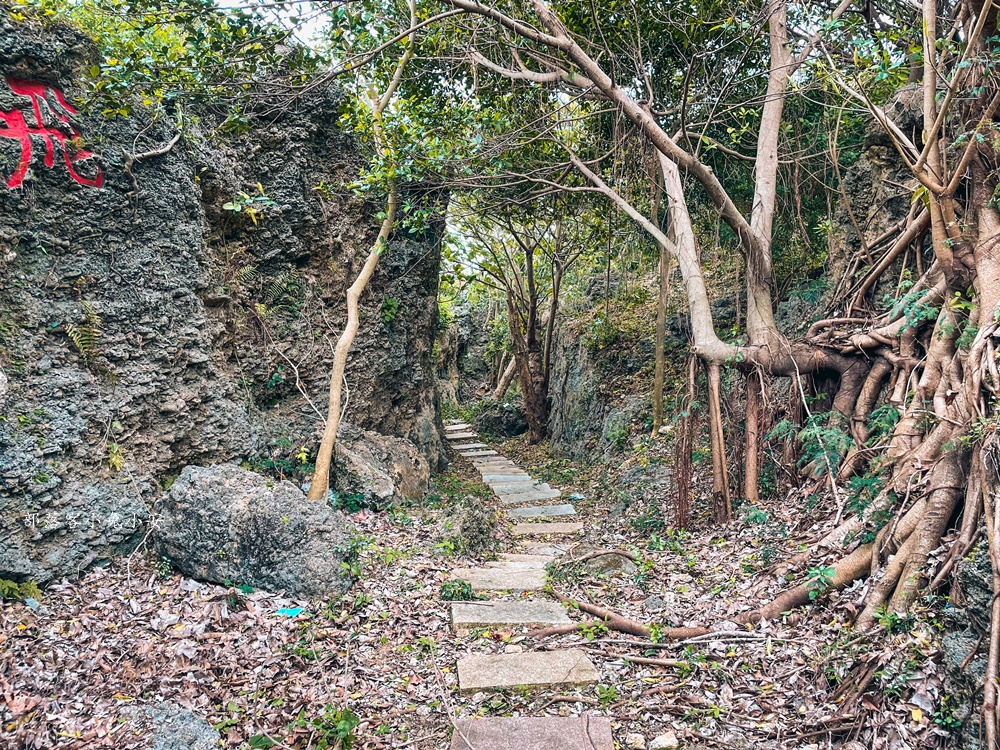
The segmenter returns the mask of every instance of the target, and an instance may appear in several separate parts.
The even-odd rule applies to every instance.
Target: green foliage
[[[222,209],[231,213],[235,216],[242,214],[249,216],[255,226],[258,224],[258,218],[268,207],[274,207],[278,205],[274,200],[267,196],[261,183],[257,183],[258,195],[253,196],[245,192],[240,192],[230,201],[223,204]]]
[[[384,323],[388,324],[393,322],[396,318],[400,307],[400,300],[390,295],[384,295],[381,308],[381,318]]]
[[[35,582],[30,580],[20,583],[10,580],[4,579],[0,579],[0,598],[8,600],[23,601],[28,599],[41,600],[43,595],[41,590]]]
[[[583,336],[583,341],[591,352],[596,352],[611,346],[617,341],[621,333],[620,328],[606,315],[598,314],[590,324]]]
[[[797,430],[796,426],[790,420],[781,420],[767,436],[767,440],[781,439],[793,436],[797,439],[801,447],[802,455],[798,463],[800,468],[807,468],[815,477],[828,473],[835,474],[844,455],[853,445],[853,439],[834,422],[840,417],[833,412],[815,413],[807,419],[801,430]]]
[[[596,623],[592,625],[582,626],[579,628],[579,632],[587,641],[592,641],[608,633],[609,629],[603,623]]]
[[[963,327],[962,332],[956,341],[956,348],[963,350],[969,350],[974,342],[980,328],[968,324]]]
[[[89,364],[95,359],[98,353],[98,348],[102,333],[101,329],[102,321],[88,301],[82,301],[84,312],[82,320],[77,323],[70,323],[66,325],[66,333],[79,355]]]
[[[845,505],[848,509],[856,513],[861,514],[865,511],[884,488],[886,483],[886,478],[884,474],[868,473],[864,475],[857,475],[850,478],[847,488],[848,494]]]
[[[166,579],[170,577],[173,571],[171,560],[168,557],[164,556],[156,560],[151,560],[151,565],[156,572],[157,576],[163,579]]]
[[[889,610],[886,605],[882,605],[875,610],[874,616],[879,625],[890,634],[905,632],[912,630],[916,623],[915,617],[911,614],[902,615]]]
[[[876,445],[891,436],[894,429],[900,418],[900,413],[896,407],[890,404],[886,404],[873,410],[869,417],[868,423],[869,437],[867,442],[868,446]]]
[[[814,567],[809,569],[807,576],[806,586],[809,592],[809,596],[810,600],[814,600],[826,592],[832,584],[836,574],[834,567]]]
[[[340,566],[343,573],[349,577],[356,578],[361,575],[361,559],[363,554],[375,546],[372,537],[360,534],[352,534],[349,538],[346,546],[335,548],[335,552],[344,556]]]
[[[83,70],[89,104],[103,112],[105,117],[128,116],[137,103],[148,107],[197,101],[227,115],[224,127],[230,130],[247,129],[245,111],[254,83],[269,77],[288,80],[291,70],[301,83],[301,76],[316,69],[319,58],[306,46],[283,47],[291,33],[286,29],[262,21],[258,14],[244,10],[219,8],[213,0],[12,0],[14,19],[31,17],[74,24],[94,39],[101,55]],[[291,3],[285,12],[300,14],[304,8]]]
[[[606,709],[611,705],[619,701],[619,695],[615,686],[613,685],[608,686],[602,685],[598,685],[596,688],[599,704],[602,709]]]
[[[510,337],[510,333],[506,316],[497,316],[492,321],[489,328],[489,336],[486,348],[485,347],[484,358],[489,366],[502,353],[508,353],[512,351]]]
[[[299,729],[305,729],[311,734],[317,750],[333,750],[337,749],[348,750],[353,747],[355,741],[354,730],[360,723],[360,719],[347,707],[337,708],[327,703],[321,715],[310,718],[306,715],[305,708],[301,709],[299,715],[293,723],[289,725],[288,730]]]
[[[461,579],[456,579],[443,582],[440,587],[440,596],[443,601],[471,601],[481,599],[473,591],[471,583]]]
[[[109,468],[116,472],[121,471],[124,467],[124,455],[119,444],[116,442],[109,442],[107,450],[107,459]]]

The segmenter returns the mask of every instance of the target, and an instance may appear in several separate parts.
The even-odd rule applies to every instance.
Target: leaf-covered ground
[[[649,448],[612,467],[579,467],[512,440],[502,449],[535,475],[584,496],[575,502],[587,527],[588,543],[631,550],[644,560],[637,573],[594,575],[571,570],[555,574],[556,591],[659,627],[692,624],[719,626],[719,632],[682,642],[647,642],[615,632],[589,632],[534,641],[517,632],[485,632],[464,638],[453,636],[440,588],[452,568],[467,562],[459,536],[476,530],[455,528],[458,499],[480,492],[476,503],[494,509],[468,467],[456,462],[457,473],[439,478],[440,499],[419,508],[355,515],[361,577],[344,600],[324,603],[296,601],[259,591],[203,584],[180,577],[140,554],[48,588],[37,610],[17,601],[0,604],[0,746],[15,748],[133,748],[147,744],[146,730],[122,714],[129,705],[167,701],[186,707],[216,725],[227,747],[335,748],[339,725],[353,713],[361,722],[353,730],[356,748],[447,748],[453,718],[480,715],[570,715],[588,711],[611,716],[620,746],[673,733],[684,747],[805,747],[900,748],[946,747],[953,718],[942,693],[935,606],[910,621],[887,621],[882,632],[863,636],[846,625],[862,590],[827,596],[784,620],[741,629],[729,620],[769,599],[787,584],[768,571],[825,528],[800,512],[800,503],[778,501],[748,511],[723,530],[702,525],[688,534],[668,532],[661,523],[669,487],[635,480],[666,458]],[[458,695],[455,664],[462,654],[567,647],[584,648],[602,673],[601,685],[570,691]],[[487,531],[482,539],[500,539],[499,551],[517,551],[515,542]],[[630,657],[675,660],[670,667],[632,663]]]

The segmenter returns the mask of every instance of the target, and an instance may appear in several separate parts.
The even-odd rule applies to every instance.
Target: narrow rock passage
[[[575,718],[555,717],[503,717],[457,720],[451,750],[614,750],[610,722],[606,717],[584,716]],[[525,690],[580,686],[599,682],[599,672],[583,650],[573,649],[495,654],[471,654],[458,660],[459,690],[466,693],[517,688]],[[479,441],[468,423],[446,425],[446,436],[459,455],[468,458],[507,508],[508,516],[520,520],[575,516],[577,511],[571,503],[560,502],[562,491],[537,481],[516,464]],[[567,548],[549,540],[578,536],[585,526],[580,522],[526,522],[514,524],[514,535],[532,540],[525,543],[526,553],[500,554],[500,562],[489,562],[478,568],[455,568],[451,577],[469,582],[474,592],[534,592],[546,586],[547,567]],[[458,635],[468,635],[479,629],[539,628],[569,624],[565,608],[548,600],[530,598],[513,601],[487,600],[451,603],[451,624]]]

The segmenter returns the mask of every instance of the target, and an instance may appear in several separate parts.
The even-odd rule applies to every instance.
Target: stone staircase
[[[514,534],[525,539],[525,553],[501,554],[499,562],[489,562],[478,568],[456,568],[451,577],[469,582],[474,592],[533,592],[546,586],[546,567],[568,548],[564,540],[583,532],[583,522],[543,520],[577,516],[573,504],[561,501],[562,491],[537,481],[511,461],[479,441],[470,424],[447,424],[445,433],[453,449],[470,460],[505,506],[509,516],[520,521],[514,525]],[[615,750],[608,718],[584,715],[579,717],[500,717],[457,721],[450,750]],[[594,684],[599,680],[599,672],[582,649],[555,650],[497,654],[471,654],[458,661],[459,690],[468,693],[515,688],[552,689]],[[564,607],[548,600],[527,598],[513,601],[487,600],[451,603],[451,625],[457,635],[467,635],[479,629],[543,628],[571,623]]]

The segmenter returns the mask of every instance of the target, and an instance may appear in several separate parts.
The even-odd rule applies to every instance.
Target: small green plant
[[[78,353],[89,365],[97,355],[100,339],[102,335],[102,321],[88,301],[82,301],[84,312],[82,320],[78,323],[70,323],[65,326],[66,333]]]
[[[599,637],[608,633],[609,629],[604,625],[600,623],[595,623],[594,625],[588,626],[581,626],[579,631],[588,641],[592,641]]]
[[[388,324],[394,321],[398,313],[400,305],[400,301],[396,298],[386,294],[383,298],[381,310],[381,318],[384,323]]]
[[[767,523],[768,519],[767,513],[757,506],[752,506],[747,512],[744,517],[744,522],[748,524],[754,524],[761,525]]]
[[[172,573],[172,564],[169,558],[164,556],[158,560],[152,561],[151,565],[159,577],[165,579],[170,577]]]
[[[328,703],[320,716],[307,718],[303,707],[294,722],[288,726],[289,733],[294,729],[305,730],[313,736],[314,746],[317,750],[332,750],[336,749],[349,750],[353,747],[355,741],[354,730],[360,723],[360,719],[348,707],[336,708]]]
[[[448,557],[453,556],[459,547],[459,542],[453,537],[447,537],[432,546],[435,553],[441,556]]]
[[[124,466],[124,457],[120,445],[116,442],[110,442],[108,445],[108,453],[107,458],[109,467],[116,472],[120,472]]]
[[[832,567],[815,567],[808,570],[806,586],[809,591],[809,596],[810,600],[814,600],[826,592],[832,584],[836,575],[836,570]]]
[[[456,579],[449,581],[443,582],[440,587],[440,595],[442,600],[447,601],[472,601],[480,598],[473,591],[471,583],[461,579]]]
[[[884,604],[875,610],[874,616],[879,625],[890,634],[905,632],[912,630],[915,624],[915,618],[912,614],[901,615],[888,609]]]
[[[250,217],[255,226],[258,222],[258,217],[266,208],[277,206],[276,202],[266,195],[261,184],[257,183],[259,195],[253,196],[241,191],[230,201],[223,204],[222,209],[236,215],[244,213]]]
[[[835,474],[843,457],[853,445],[853,439],[837,423],[838,415],[832,412],[815,413],[807,419],[800,431],[792,421],[782,419],[767,436],[766,440],[781,439],[793,437],[801,444],[802,456],[798,463],[801,468],[808,470],[812,476],[818,477],[828,473]]]
[[[344,511],[348,513],[356,513],[366,507],[366,500],[364,494],[354,493],[343,494],[335,491],[329,491],[329,503],[336,509]]]
[[[954,698],[949,695],[945,695],[942,700],[939,709],[933,713],[932,721],[938,726],[950,732],[959,728],[963,725],[963,721],[954,715],[959,707]]]
[[[596,689],[600,706],[602,709],[606,709],[614,703],[618,702],[619,698],[616,687],[612,685],[610,686],[598,685]]]
[[[0,579],[0,599],[19,601],[24,601],[28,599],[40,600],[42,596],[41,590],[35,582],[30,580],[20,583],[6,579]]]

